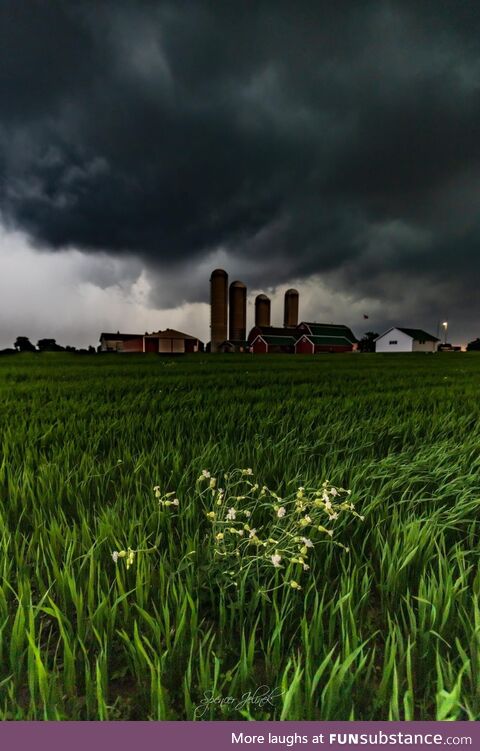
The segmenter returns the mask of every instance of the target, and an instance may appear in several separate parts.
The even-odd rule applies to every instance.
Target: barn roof
[[[416,341],[439,341],[438,338],[429,334],[423,330],[419,329],[406,328],[402,327],[396,327],[396,328],[412,338]]]
[[[347,346],[352,344],[351,340],[345,336],[321,336],[311,335],[305,334],[306,338],[314,344],[317,345],[336,346]]]
[[[306,322],[304,321],[301,323],[308,327],[314,336],[333,337],[339,337],[339,336],[347,338],[350,343],[355,343],[358,341],[350,328],[344,325],[334,324],[325,324],[313,322]]]
[[[120,340],[124,341],[141,338],[144,336],[141,334],[129,334],[117,332],[115,333],[108,333],[102,332],[100,336],[100,340],[104,339],[111,340]]]
[[[416,341],[434,341],[432,342],[440,341],[439,339],[421,329],[408,328],[395,326],[390,328],[375,339],[377,341],[385,336],[391,332],[395,330],[400,331],[410,337]]]
[[[283,334],[284,335],[268,335],[260,334],[261,337],[267,344],[283,346],[284,345],[294,345],[296,341],[296,337]]]
[[[198,341],[197,337],[195,337],[173,329],[168,328],[162,331],[160,329],[159,331],[145,334],[147,336],[156,338],[161,339],[185,339]]]
[[[296,327],[279,327],[267,326],[256,326],[251,330],[257,334],[261,334],[263,337],[268,336],[295,336],[296,332]]]

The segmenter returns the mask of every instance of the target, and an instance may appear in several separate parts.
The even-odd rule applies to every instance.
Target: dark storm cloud
[[[338,270],[351,288],[381,296],[386,275],[424,277],[426,284],[453,278],[452,293],[460,299],[478,282],[480,231],[480,18],[476,2],[349,2],[253,2],[45,2],[19,3],[7,0],[0,8],[0,197],[3,220],[26,231],[35,242],[56,249],[68,247],[140,256],[151,268],[178,272],[220,250],[245,264],[247,282],[272,284]],[[187,291],[189,299],[204,299],[205,287]],[[247,265],[260,255],[262,264]]]

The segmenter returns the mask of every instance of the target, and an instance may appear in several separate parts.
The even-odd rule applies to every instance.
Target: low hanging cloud
[[[480,26],[475,4],[448,2],[373,2],[359,3],[303,2],[296,4],[262,0],[246,5],[213,2],[85,1],[76,3],[3,3],[0,12],[0,212],[8,232],[22,231],[43,253],[80,252],[95,260],[87,263],[94,287],[132,289],[132,276],[146,275],[145,307],[166,310],[207,301],[209,269],[218,264],[244,279],[252,290],[295,283],[307,291],[315,282],[317,291],[350,301],[352,311],[366,301],[385,323],[402,314],[402,299],[408,302],[408,323],[425,324],[451,314],[468,336],[475,334],[474,316],[480,313],[475,294],[480,274],[478,201],[480,197]],[[321,300],[311,314],[323,312]]]

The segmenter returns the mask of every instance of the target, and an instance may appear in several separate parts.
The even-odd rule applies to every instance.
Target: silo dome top
[[[245,284],[243,282],[236,280],[237,281],[233,281],[230,286],[236,288],[245,288]]]
[[[222,269],[218,268],[214,270],[213,270],[211,275],[212,277],[217,276],[222,276],[227,277],[228,275],[226,271]]]
[[[285,293],[286,296],[295,295],[299,295],[298,291],[296,289],[292,288],[289,288]]]
[[[257,295],[255,299],[258,300],[269,300],[268,296],[262,293],[258,295]]]

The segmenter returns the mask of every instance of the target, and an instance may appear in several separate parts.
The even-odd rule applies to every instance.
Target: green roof
[[[419,329],[415,329],[399,327],[395,327],[400,331],[411,337],[416,341],[439,341],[439,339],[429,334],[423,330]]]
[[[316,345],[335,346],[352,346],[352,341],[345,336],[325,336],[307,335],[309,340]]]
[[[310,328],[313,336],[334,337],[346,337],[350,343],[356,343],[357,340],[352,331],[346,325],[327,324],[323,324],[307,322],[303,322]]]
[[[264,340],[267,344],[272,345],[277,345],[281,346],[286,345],[294,345],[296,340],[295,337],[287,336],[261,335],[262,340]]]

